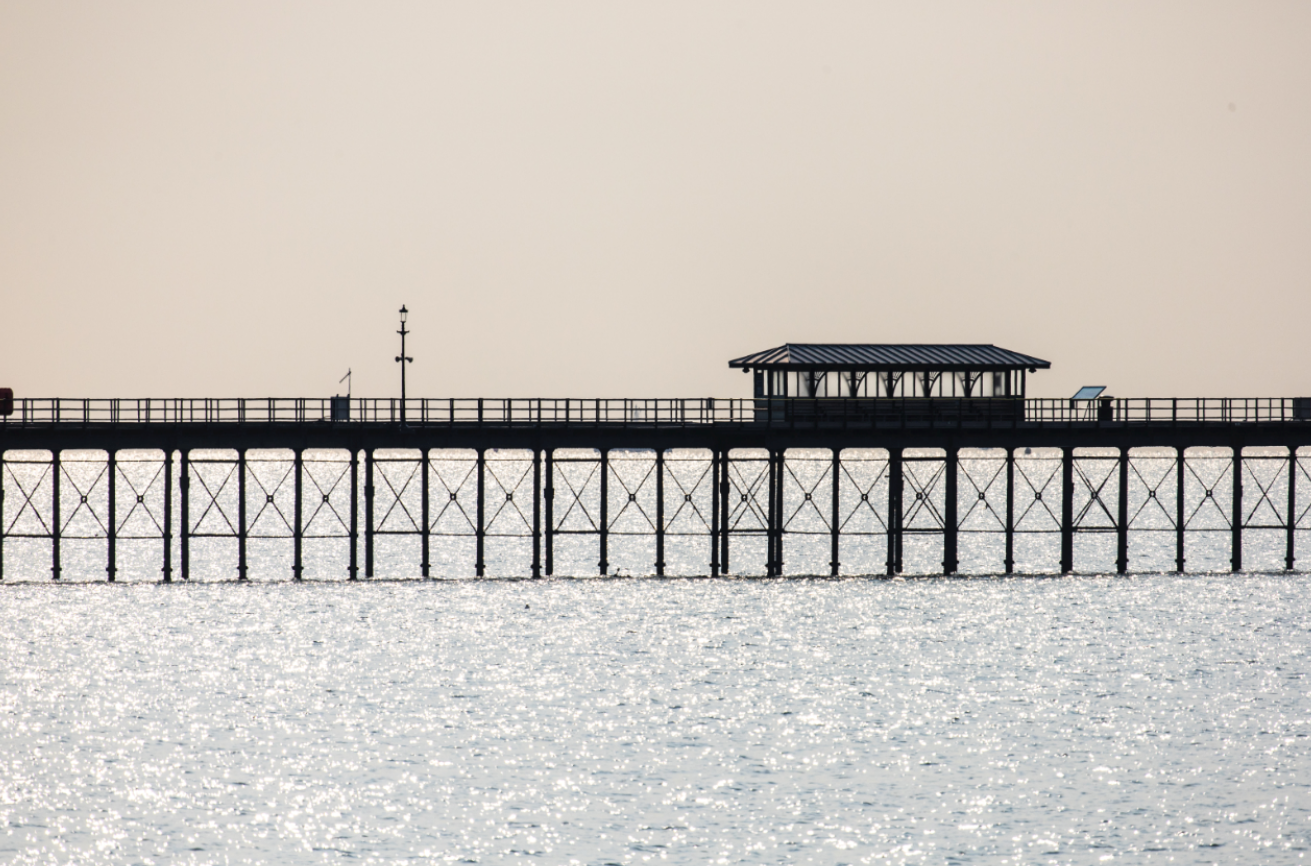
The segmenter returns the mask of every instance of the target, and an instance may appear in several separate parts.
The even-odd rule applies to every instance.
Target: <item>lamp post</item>
[[[408,312],[404,304],[398,313],[400,313],[401,329],[397,332],[401,338],[401,355],[396,357],[395,361],[401,364],[401,408],[400,412],[401,424],[404,425],[406,420],[406,386],[405,373],[407,364],[412,363],[413,359],[405,355],[405,338],[408,333],[406,326]]]

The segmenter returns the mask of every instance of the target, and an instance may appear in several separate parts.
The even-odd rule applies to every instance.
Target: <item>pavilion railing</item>
[[[962,398],[546,399],[416,399],[364,398],[93,399],[15,398],[10,415],[0,414],[0,429],[36,426],[92,426],[130,424],[406,424],[412,426],[570,426],[690,427],[709,424],[748,425],[793,428],[871,427],[877,429],[1150,426],[1157,427],[1250,424],[1311,424],[1311,398],[1145,398],[1079,401],[1066,399]]]

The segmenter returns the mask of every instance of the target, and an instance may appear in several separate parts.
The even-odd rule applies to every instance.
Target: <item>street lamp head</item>
[[[408,312],[405,306],[403,305],[399,312],[400,312],[401,323],[403,324],[407,321]]]

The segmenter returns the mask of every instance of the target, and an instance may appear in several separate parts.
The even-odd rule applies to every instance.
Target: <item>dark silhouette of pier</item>
[[[239,544],[235,575],[244,580],[252,511],[277,505],[294,546],[291,574],[300,579],[308,507],[328,505],[340,513],[350,552],[347,576],[372,576],[375,540],[381,534],[412,534],[422,539],[420,572],[427,577],[436,511],[457,502],[476,544],[472,572],[483,575],[490,516],[512,502],[533,550],[523,572],[535,577],[554,573],[554,540],[565,533],[596,536],[598,572],[609,572],[608,543],[618,521],[641,511],[657,544],[652,573],[663,574],[665,536],[678,509],[692,506],[703,525],[708,575],[730,574],[734,539],[757,535],[766,541],[766,574],[783,574],[787,540],[795,534],[829,535],[832,574],[839,573],[843,548],[874,534],[885,538],[887,574],[900,572],[905,537],[941,536],[943,573],[957,572],[961,540],[980,530],[1005,536],[1005,571],[1013,570],[1015,537],[1028,531],[1060,534],[1060,571],[1075,571],[1073,538],[1084,531],[1115,534],[1117,571],[1128,570],[1129,530],[1174,533],[1177,570],[1186,571],[1186,539],[1192,531],[1228,532],[1233,570],[1242,570],[1244,530],[1282,530],[1286,536],[1286,568],[1295,567],[1297,532],[1309,529],[1311,478],[1297,448],[1311,443],[1307,401],[1290,399],[1128,399],[1088,401],[957,397],[858,398],[769,396],[748,399],[625,400],[351,400],[347,411],[330,399],[15,400],[12,414],[0,418],[0,576],[6,540],[48,538],[54,579],[61,577],[60,544],[79,510],[101,529],[78,537],[104,537],[108,580],[117,574],[116,544],[128,509],[156,511],[163,580],[189,576],[189,543],[193,537],[233,537]],[[388,529],[378,515],[413,495],[379,484],[379,473],[400,466],[420,488],[411,529]],[[1196,448],[1228,449],[1223,478],[1201,478],[1186,453]],[[254,464],[268,461],[272,449],[291,467],[276,483],[252,484]],[[469,471],[458,489],[434,481],[434,468],[441,460],[467,460]],[[126,487],[124,456],[156,466],[149,490]],[[306,492],[307,470],[332,464],[342,471],[333,490]],[[217,466],[237,488],[235,510],[203,477]],[[95,482],[74,482],[65,462],[71,457],[100,466]],[[198,524],[198,514],[218,512],[228,528],[216,533]],[[1201,529],[1193,520],[1200,512],[1224,514],[1225,524]],[[675,461],[705,464],[675,485]],[[506,460],[518,461],[512,482],[492,477]],[[1150,479],[1140,469],[1139,449],[1152,449]],[[622,476],[636,459],[647,468],[639,481]],[[1052,519],[1042,526],[1022,525],[1036,509]],[[1026,471],[1026,461],[1047,460],[1052,473]],[[977,514],[996,519],[989,529],[971,529]],[[561,521],[565,514],[588,518],[581,527]],[[1134,523],[1145,513],[1160,519],[1151,526]],[[586,483],[565,477],[582,465]]]

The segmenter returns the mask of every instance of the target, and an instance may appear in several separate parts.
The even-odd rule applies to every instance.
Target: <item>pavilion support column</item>
[[[303,577],[303,450],[297,448],[294,452],[294,464],[293,468],[294,478],[293,569],[293,580],[300,581]]]
[[[1297,445],[1289,446],[1287,503],[1286,522],[1286,569],[1292,571],[1295,567],[1295,533],[1297,517],[1296,504]]]
[[[953,446],[946,449],[945,474],[944,544],[943,573],[949,575],[958,572],[958,479],[959,457],[958,448]]]
[[[477,452],[477,470],[476,533],[476,552],[475,570],[477,578],[485,576],[485,481],[486,471],[485,450],[480,448]]]
[[[246,450],[243,448],[238,451],[238,545],[238,581],[244,581],[248,580],[247,553],[247,517],[246,488],[247,484],[246,459]]]
[[[664,556],[665,552],[664,481],[665,466],[664,461],[664,448],[656,448],[656,479],[656,553],[655,570],[657,576],[663,576],[665,568]]]
[[[1182,446],[1176,446],[1176,514],[1175,519],[1176,539],[1176,569],[1178,573],[1183,573],[1185,568],[1185,525],[1186,520],[1185,501],[1185,490],[1186,448]]]
[[[1243,512],[1242,502],[1243,494],[1242,471],[1242,445],[1235,445],[1232,449],[1232,468],[1233,480],[1231,526],[1232,531],[1231,540],[1231,571],[1236,572],[1241,572],[1243,567],[1243,550],[1242,546]]]
[[[107,562],[106,569],[108,582],[116,582],[116,550],[117,528],[116,487],[117,463],[116,450],[110,449],[107,453],[108,498],[107,507]],[[3,525],[3,517],[0,513],[0,525]],[[0,474],[4,470],[0,466]],[[187,452],[183,451],[184,459]]]
[[[533,452],[533,464],[532,468],[533,478],[533,527],[531,576],[535,579],[542,577],[541,554],[541,512],[542,500],[541,477],[541,449],[534,447]]]
[[[365,578],[372,578],[374,574],[374,455],[373,449],[365,449],[365,485],[364,489],[365,511],[364,521],[365,547]]]
[[[350,466],[349,547],[349,556],[348,579],[353,581],[358,579],[358,482],[359,478],[358,451],[352,447],[350,451]]]
[[[902,533],[901,524],[902,510],[901,499],[904,480],[903,475],[902,448],[889,449],[888,487],[887,546],[887,574],[892,577],[901,571],[901,549]]]
[[[841,448],[832,448],[831,478],[831,510],[830,523],[831,537],[830,541],[831,553],[830,567],[832,576],[838,576],[840,569],[840,496]]]
[[[52,505],[51,539],[52,545],[52,580],[57,581],[61,579],[61,552],[60,548],[61,534],[61,476],[62,472],[61,451],[57,449],[52,451],[52,482],[53,486]]]
[[[1012,574],[1014,570],[1014,510],[1015,500],[1014,477],[1015,461],[1013,448],[1006,448],[1006,489],[1005,540],[1004,570],[1005,574]]]
[[[421,535],[421,575],[425,578],[430,577],[430,537],[431,533],[430,520],[430,451],[427,447],[421,450],[422,465],[421,470],[421,518],[422,522]]]
[[[1118,510],[1116,523],[1117,531],[1117,555],[1116,566],[1118,574],[1126,574],[1128,570],[1128,483],[1129,451],[1128,447],[1121,447],[1119,451],[1118,468]]]
[[[600,449],[600,501],[599,552],[598,568],[601,575],[608,574],[608,544],[609,522],[608,483],[609,472],[608,449]]]
[[[1062,574],[1070,574],[1074,571],[1073,556],[1074,514],[1073,509],[1073,447],[1062,447],[1062,507],[1061,530],[1061,561],[1060,568]]]
[[[711,466],[711,480],[710,487],[712,500],[711,504],[710,561],[710,573],[712,577],[718,577],[720,568],[719,553],[720,514],[715,501],[715,492],[718,487],[721,469],[721,455],[719,449],[714,449],[712,453]]]
[[[185,581],[190,578],[189,565],[190,515],[190,449],[182,448],[180,452],[179,477],[179,528],[180,570],[181,578]]]
[[[172,515],[173,495],[173,452],[171,447],[165,450],[164,473],[164,495],[163,558],[162,578],[164,583],[172,583],[173,562],[172,557],[173,525]]]
[[[547,448],[545,452],[545,471],[544,514],[545,522],[544,531],[545,553],[545,574],[549,576],[553,575],[554,529],[554,489],[553,448]]]

